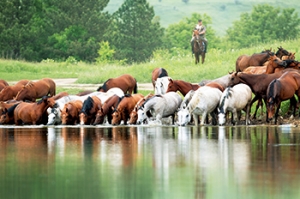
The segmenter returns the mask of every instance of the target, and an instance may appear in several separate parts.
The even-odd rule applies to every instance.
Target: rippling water
[[[300,198],[300,128],[287,126],[213,127],[138,126],[102,127],[70,127],[66,126],[50,127],[42,127],[38,126],[25,128],[0,128],[0,194],[1,198],[105,198],[230,198]]]

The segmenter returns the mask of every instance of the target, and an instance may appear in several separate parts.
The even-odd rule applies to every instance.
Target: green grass
[[[277,7],[279,6],[284,9],[289,8],[295,8],[299,14],[300,9],[300,5],[297,0],[284,1],[274,0],[276,1],[268,0],[249,0],[245,1],[241,0],[233,1],[235,0],[212,0],[208,1],[190,0],[185,4],[182,0],[147,0],[151,6],[153,6],[156,15],[160,17],[160,22],[163,27],[167,28],[171,24],[177,23],[185,17],[190,17],[192,13],[198,13],[202,14],[206,13],[208,15],[212,18],[212,27],[216,32],[218,36],[224,36],[228,27],[233,25],[232,24],[235,20],[239,20],[241,13],[248,12],[252,11],[253,6],[260,4],[268,4]],[[111,0],[105,10],[109,11],[111,13],[116,11],[122,4],[125,0]],[[237,4],[234,2],[239,2]]]

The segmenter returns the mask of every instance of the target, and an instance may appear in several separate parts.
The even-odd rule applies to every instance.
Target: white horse
[[[137,124],[140,124],[149,119],[146,113],[150,110],[153,115],[155,115],[156,121],[157,122],[161,124],[161,119],[167,117],[172,116],[172,124],[174,124],[174,120],[175,114],[179,107],[182,101],[182,100],[181,96],[177,93],[173,92],[169,92],[163,95],[156,95],[146,100],[144,104],[140,107],[138,111],[138,115]]]
[[[217,78],[213,80],[204,80],[199,83],[200,86],[203,86],[211,82],[215,82],[219,84],[224,88],[228,87],[231,79],[231,74],[233,73],[228,73],[230,74],[227,74],[221,77]]]
[[[110,97],[115,94],[119,96],[120,97],[124,96],[124,92],[119,88],[115,88],[117,87],[109,89],[107,92],[100,92],[96,91],[86,95],[81,96],[73,95],[66,96],[59,99],[55,101],[56,103],[55,107],[51,109],[52,108],[48,108],[47,110],[48,114],[48,121],[47,125],[61,124],[61,112],[64,107],[65,104],[74,100],[80,100],[83,102],[90,96],[97,96],[101,101],[103,103]]]
[[[192,98],[188,104],[185,108],[178,112],[178,125],[183,126],[187,125],[191,120],[191,115],[193,116],[195,123],[196,126],[198,126],[198,116],[201,116],[201,125],[205,125],[205,120],[208,114],[211,114],[215,121],[215,117],[214,113],[219,103],[222,93],[219,89],[210,87],[208,86],[203,86],[196,90]]]
[[[165,94],[168,88],[169,83],[171,78],[168,76],[164,76],[166,77],[157,78],[157,80],[155,82],[155,95],[161,95]]]
[[[218,113],[219,121],[219,125],[224,125],[226,122],[226,112],[232,112],[233,116],[234,116],[234,120],[231,121],[234,125],[239,119],[238,113],[240,114],[241,110],[245,108],[246,108],[246,125],[250,124],[249,116],[250,112],[250,105],[252,97],[252,93],[251,89],[248,85],[244,84],[238,84],[232,87],[227,87],[224,91],[220,100],[218,109],[219,115]]]

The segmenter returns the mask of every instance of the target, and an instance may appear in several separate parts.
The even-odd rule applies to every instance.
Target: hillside
[[[275,7],[286,8],[295,8],[299,16],[300,12],[300,5],[297,0],[284,1],[274,0],[249,0],[245,1],[241,0],[211,0],[207,1],[195,0],[188,0],[188,3],[185,3],[181,0],[148,0],[149,4],[153,6],[155,11],[155,14],[160,17],[162,26],[167,28],[169,24],[176,23],[185,17],[190,17],[191,13],[196,12],[202,14],[206,13],[208,15],[212,18],[212,28],[216,31],[217,35],[221,36],[225,35],[227,28],[232,25],[233,21],[239,20],[241,13],[246,12],[251,12],[254,5],[261,4],[269,4]],[[122,4],[125,0],[110,0],[106,10],[112,13],[116,11]]]

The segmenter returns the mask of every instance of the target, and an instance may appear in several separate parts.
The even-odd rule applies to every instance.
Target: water
[[[148,126],[92,127],[88,126],[80,127],[53,127],[32,126],[25,128],[0,128],[0,198],[26,199],[43,198],[132,198],[214,198],[300,198],[300,128],[288,126],[226,127],[202,127]]]

